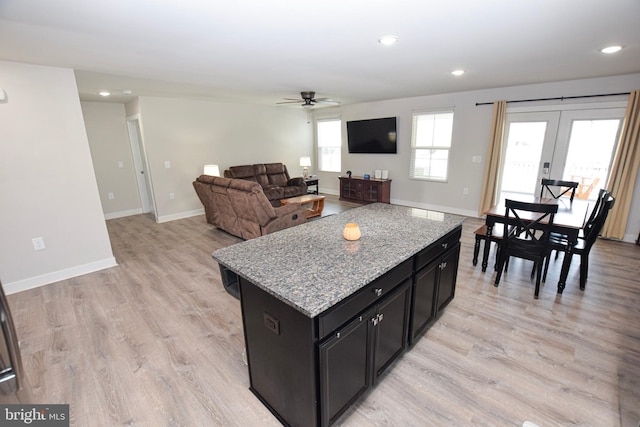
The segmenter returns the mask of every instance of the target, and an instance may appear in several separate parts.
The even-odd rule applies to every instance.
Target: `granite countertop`
[[[212,255],[215,260],[309,317],[314,317],[355,292],[423,249],[463,223],[465,218],[461,216],[426,210],[379,203],[374,203],[350,210],[217,250]],[[362,236],[358,241],[346,241],[342,235],[345,224],[353,222],[358,223]]]

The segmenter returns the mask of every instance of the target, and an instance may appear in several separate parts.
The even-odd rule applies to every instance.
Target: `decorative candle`
[[[361,235],[360,229],[356,223],[348,223],[345,227],[343,233],[344,238],[347,240],[354,241],[360,239]]]

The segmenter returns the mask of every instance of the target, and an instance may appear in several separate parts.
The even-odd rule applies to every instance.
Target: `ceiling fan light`
[[[464,74],[465,72],[464,70],[460,69],[456,70],[455,70],[450,73],[455,76],[460,76]]]
[[[379,43],[386,46],[390,46],[398,42],[398,36],[388,35],[387,36],[383,36],[378,39]]]
[[[305,109],[310,109],[314,106],[313,105],[309,103],[304,103],[306,104],[302,104],[302,107]]]

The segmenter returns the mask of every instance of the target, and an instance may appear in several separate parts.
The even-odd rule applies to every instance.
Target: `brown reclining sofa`
[[[286,166],[282,163],[268,163],[266,164],[257,164],[251,165],[233,166],[224,171],[224,177],[238,179],[242,179],[256,182],[262,186],[264,193],[273,206],[280,206],[279,200],[303,195],[307,194],[307,186],[302,177],[290,178]]]
[[[242,179],[234,179],[202,175],[192,182],[196,192],[204,206],[207,222],[229,233],[244,239],[251,239],[306,222],[305,209],[298,203],[287,204],[281,207],[274,207],[265,195],[261,186],[257,183]]]

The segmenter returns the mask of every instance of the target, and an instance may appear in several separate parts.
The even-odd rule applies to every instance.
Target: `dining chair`
[[[544,197],[545,190],[550,195],[555,199],[558,199],[566,194],[568,194],[570,198],[570,202],[572,203],[574,199],[576,191],[580,182],[547,179],[543,178],[541,182],[540,198]]]
[[[615,199],[607,190],[600,190],[600,195],[591,216],[585,225],[581,234],[572,248],[572,253],[580,256],[580,289],[584,290],[586,286],[586,281],[588,277],[589,255],[591,249],[595,243],[602,229],[610,211],[614,207]],[[551,233],[549,241],[550,250],[549,257],[550,258],[551,250],[562,251],[566,251],[568,244],[568,240],[566,236],[555,233]],[[546,278],[550,260],[547,258],[543,278]]]
[[[531,277],[535,274],[536,280],[534,298],[538,298],[544,263],[549,257],[549,233],[558,209],[558,204],[529,203],[507,199],[505,203],[505,216],[503,222],[503,241],[499,256],[495,286],[498,287],[503,271],[507,270],[509,257],[514,257],[534,261],[534,266]]]
[[[472,262],[475,267],[477,264],[480,248],[480,244],[482,241],[486,245],[491,245],[492,242],[495,242],[497,247],[496,262],[494,268],[497,269],[497,260],[498,260],[503,238],[503,231],[499,228],[494,228],[490,237],[487,234],[487,227],[486,224],[475,230],[475,241],[473,258]],[[485,272],[488,260],[483,255],[482,267],[482,271]],[[488,251],[484,251],[483,253],[488,253]]]
[[[603,205],[603,200],[609,197],[609,192],[605,189],[600,189],[598,196],[592,210],[591,210],[588,219],[586,215],[589,211],[585,212],[585,219],[578,238],[580,239],[584,239],[584,231],[589,228],[594,221],[596,216]],[[568,240],[568,237],[564,234],[556,232],[551,232],[550,236],[550,240]],[[552,253],[555,249],[555,259],[558,259],[559,254],[562,250],[552,248]],[[546,269],[543,278],[543,282],[546,277]]]

